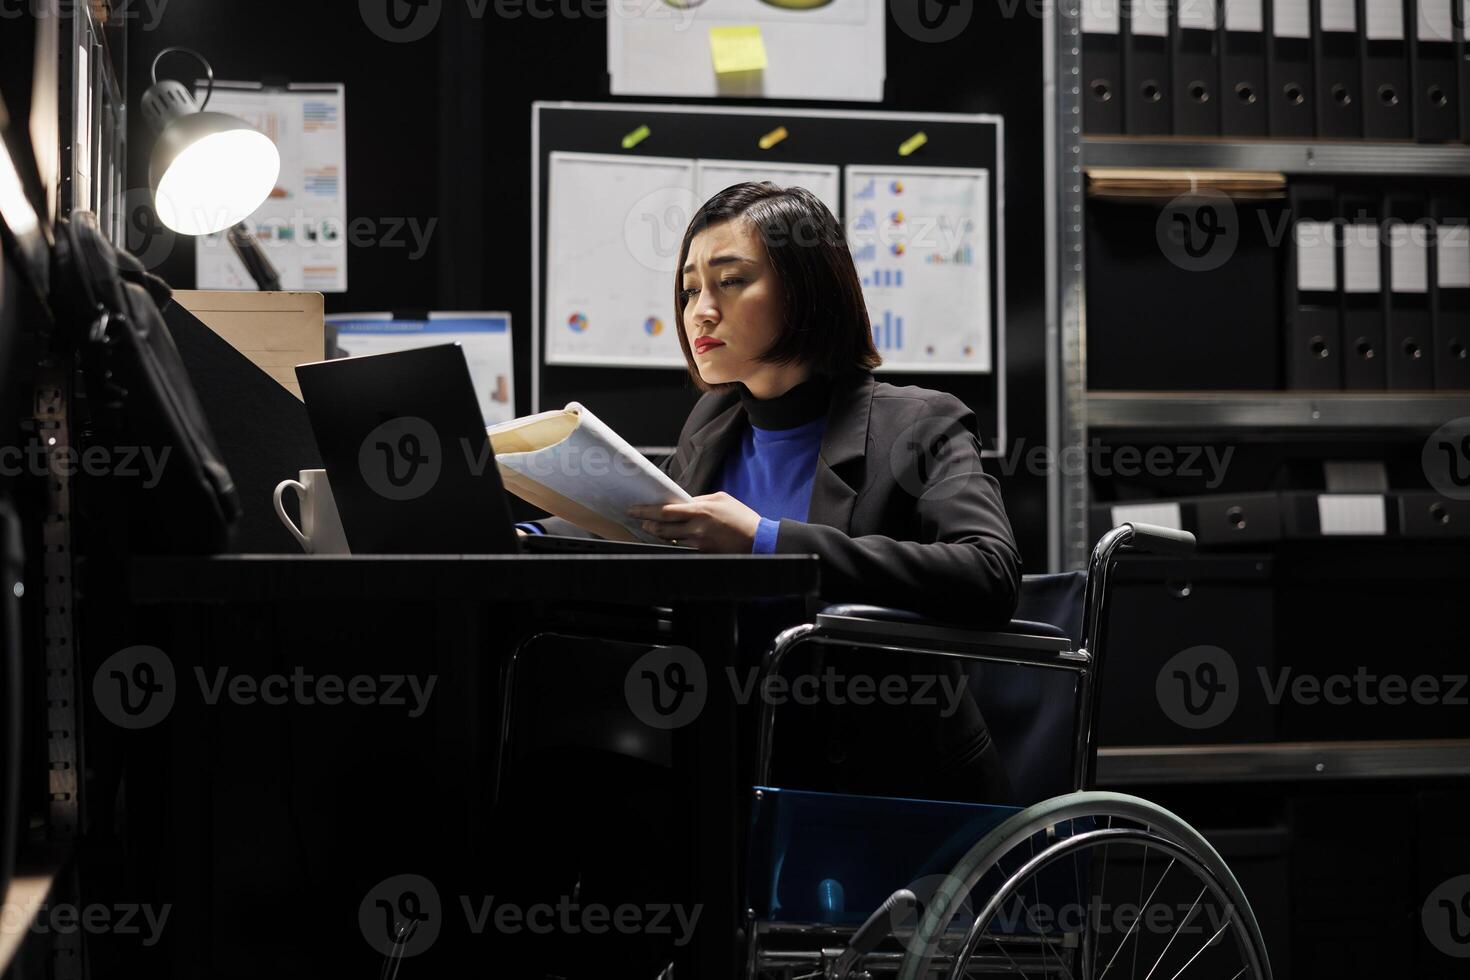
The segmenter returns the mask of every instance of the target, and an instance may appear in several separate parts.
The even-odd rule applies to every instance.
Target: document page
[[[534,505],[607,539],[667,543],[642,528],[640,520],[626,515],[629,506],[690,501],[689,494],[583,406],[573,401],[563,408],[487,428],[505,489]]]

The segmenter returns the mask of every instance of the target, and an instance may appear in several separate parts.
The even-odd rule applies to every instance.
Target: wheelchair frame
[[[1110,582],[1117,557],[1127,550],[1167,555],[1188,555],[1195,549],[1193,534],[1142,524],[1122,524],[1106,533],[1092,551],[1085,582],[1081,649],[1048,625],[1014,621],[1001,630],[972,630],[930,622],[901,610],[841,606],[779,634],[763,662],[762,681],[778,674],[787,655],[802,643],[1018,665],[1074,672],[1078,680],[1071,792],[1024,809],[974,844],[965,860],[1014,837],[1022,825],[1054,833],[1064,818],[1076,829],[1077,812],[1089,812],[1108,819],[1109,829],[1085,831],[1077,837],[1145,841],[1154,848],[1180,857],[1237,916],[1247,940],[1241,947],[1246,970],[1269,980],[1270,972],[1253,915],[1233,877],[1207,842],[1183,821],[1145,801],[1114,794],[1088,793],[1096,775],[1096,734]],[[758,921],[749,904],[745,913],[746,977],[752,980],[766,971],[840,980],[854,970],[900,971],[903,977],[921,977],[947,960],[951,980],[977,972],[1002,972],[1007,965],[1025,975],[1026,969],[1002,948],[1003,956],[977,956],[984,921],[977,919],[959,953],[935,958],[937,912],[930,914],[907,936],[911,942],[926,927],[924,954],[876,951],[877,944],[897,931],[890,927],[879,935],[875,926],[897,898],[896,894],[859,929],[828,925]],[[758,722],[757,788],[768,786],[775,735],[775,704],[763,701]],[[1012,936],[1006,942],[1036,946],[1038,972],[1050,973],[1044,941]],[[977,872],[962,887],[945,880],[951,910],[980,879]],[[804,936],[818,947],[770,949],[766,941],[780,937],[791,943]],[[1142,830],[1112,829],[1113,817],[1142,824]],[[1059,857],[1073,844],[1059,843],[1047,849]],[[1058,816],[1053,824],[1035,814],[1049,810]],[[999,894],[984,906],[993,914]],[[1097,942],[1084,932],[1083,945]]]
[[[1224,907],[1244,966],[1236,977],[1271,980],[1257,922],[1236,881],[1209,843],[1184,821],[1147,801],[1118,794],[1089,792],[1096,774],[1096,733],[1110,582],[1118,555],[1126,550],[1183,556],[1193,552],[1195,538],[1187,533],[1140,524],[1123,524],[1103,535],[1092,552],[1084,586],[1080,648],[1057,626],[1016,620],[999,630],[976,630],[930,621],[906,611],[862,606],[832,606],[812,622],[787,628],[775,638],[762,661],[759,684],[778,674],[788,653],[801,642],[1065,671],[1076,676],[1070,791],[1022,809],[978,839],[944,880],[916,927],[895,928],[896,902],[906,895],[910,913],[918,909],[912,892],[897,891],[859,928],[820,923],[758,921],[749,902],[742,917],[745,978],[772,972],[802,980],[895,973],[903,980],[921,980],[942,969],[954,980],[985,972],[1051,973],[1051,960],[1061,961],[1056,946],[1081,965],[1102,946],[1090,929],[1062,934],[1056,944],[1045,931],[1037,936],[987,932],[988,920],[977,919],[956,951],[939,949],[959,906],[986,873],[1005,870],[1000,862],[1024,835],[1046,834],[1040,855],[1033,853],[1021,871],[1069,856],[1092,842],[1134,842],[1180,860]],[[775,700],[761,699],[757,720],[756,793],[769,784],[775,737]],[[508,741],[518,648],[502,667],[503,699],[492,797],[498,801]],[[1018,880],[1008,874],[1002,887],[982,907],[991,915]],[[908,952],[877,948],[891,936],[904,942]],[[995,943],[1000,955],[979,953],[978,945],[985,939]],[[1082,968],[1078,980],[1094,980],[1094,974]],[[1115,819],[1136,827],[1114,827]],[[1064,821],[1072,835],[1059,834]]]

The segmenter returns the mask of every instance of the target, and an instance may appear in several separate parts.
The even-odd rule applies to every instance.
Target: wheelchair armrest
[[[762,679],[778,675],[787,652],[808,640],[831,645],[830,650],[868,647],[964,661],[1009,663],[1045,669],[1087,670],[1091,660],[1086,653],[1076,650],[1066,631],[1049,624],[1014,619],[1000,629],[985,629],[933,620],[907,610],[854,603],[828,605],[809,623],[791,627],[779,634],[765,655],[761,671]],[[762,698],[758,719],[757,781],[762,785],[768,784],[775,722],[774,701]]]
[[[1143,552],[1168,556],[1185,556],[1193,554],[1196,548],[1196,537],[1190,532],[1138,522],[1130,522],[1122,526],[1131,527],[1132,537],[1129,543],[1133,550]]]
[[[1057,640],[1070,647],[1071,643],[1067,633],[1055,625],[1025,620],[1012,620],[1002,628],[984,629],[932,619],[904,609],[856,603],[840,603],[827,606],[816,616],[816,626],[824,628],[891,632],[887,627],[893,625],[924,628],[928,635],[936,639],[945,637],[929,631],[939,631],[953,638],[988,645],[1036,646],[1026,639],[1040,639],[1048,641],[1044,646],[1053,649]]]

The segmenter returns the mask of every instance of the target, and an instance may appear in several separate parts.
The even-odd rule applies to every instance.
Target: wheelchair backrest
[[[986,662],[969,665],[971,690],[1000,751],[1016,805],[1026,805],[1075,790],[1079,685],[1076,672],[1004,663]],[[1070,637],[1075,649],[1080,648],[1086,575],[1080,572],[1025,576],[1015,619],[1054,625]]]

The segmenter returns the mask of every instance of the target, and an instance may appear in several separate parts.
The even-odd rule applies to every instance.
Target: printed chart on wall
[[[683,368],[685,363],[671,316],[674,308],[674,268],[686,224],[695,210],[694,160],[555,153],[551,157],[547,252],[546,363],[556,364],[613,365]]]
[[[992,349],[989,170],[956,168],[895,168],[853,166],[845,167],[846,215],[849,243],[867,303],[875,345],[885,361],[880,370],[959,373],[989,373],[993,370]]]
[[[513,365],[510,314],[502,312],[432,312],[427,319],[398,316],[388,313],[342,314],[326,317],[330,333],[335,331],[335,345],[329,345],[329,358],[385,353],[455,343],[463,348],[486,426],[514,419]]]
[[[686,368],[673,315],[674,268],[686,225],[702,202],[733,183],[768,180],[782,186],[802,186],[813,192],[836,215],[840,213],[839,168],[805,163],[765,165],[760,162],[551,153],[550,177],[545,361],[549,364]]]
[[[276,266],[284,289],[343,293],[347,290],[345,92],[343,85],[292,85],[285,89],[267,89],[255,83],[217,82],[207,109],[239,116],[273,140],[281,155],[281,174],[269,200],[248,221],[269,260]],[[199,238],[196,250],[197,284],[200,289],[256,289],[256,285],[222,233]]]
[[[701,203],[733,184],[750,181],[756,182],[769,181],[783,188],[795,186],[804,187],[820,199],[836,217],[841,214],[839,186],[839,168],[835,166],[796,163],[771,165],[752,161],[700,160],[697,163],[697,196]]]

